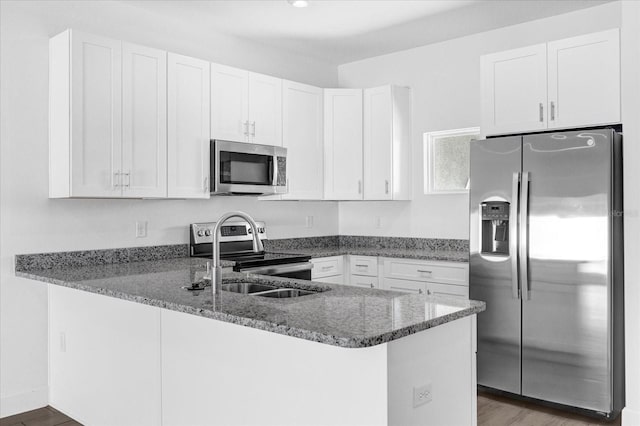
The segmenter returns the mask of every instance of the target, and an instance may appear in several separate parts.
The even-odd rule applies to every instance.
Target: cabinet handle
[[[431,290],[427,290],[427,294],[429,295],[433,294],[431,292]]]
[[[321,268],[323,271],[332,269],[334,267],[330,266],[325,266]]]
[[[423,294],[423,290],[422,289],[418,289],[418,293],[421,294]]]
[[[113,176],[112,186],[115,188],[119,187],[121,185],[120,182],[120,177],[121,173],[118,171],[119,172],[114,172],[114,178]]]
[[[249,122],[248,120],[243,123],[244,132],[243,132],[245,136],[249,136]]]
[[[357,264],[354,266],[359,267],[366,267],[369,265]]]
[[[543,113],[544,115],[543,107],[544,109],[543,103],[539,103],[539,121],[541,122],[545,121],[544,120]]]
[[[362,192],[362,181],[360,180],[358,180],[358,194],[361,194]]]
[[[551,101],[550,105],[550,109],[551,121],[554,121],[555,119],[555,102],[553,101]]]
[[[387,180],[385,180],[385,194],[389,194],[389,181]]]
[[[205,193],[209,191],[209,186],[208,181],[209,183],[209,178],[208,176],[204,178],[204,189]]]
[[[432,271],[430,270],[422,270],[418,269],[417,272],[424,273],[432,274]]]
[[[372,283],[370,283],[370,288],[374,288],[374,284]]]
[[[129,170],[127,173],[123,173],[123,174],[126,178],[126,184],[123,185],[123,187],[130,187],[130,177],[131,173]]]
[[[251,124],[252,128],[252,132],[251,134],[254,138],[256,134],[256,123],[254,120]]]

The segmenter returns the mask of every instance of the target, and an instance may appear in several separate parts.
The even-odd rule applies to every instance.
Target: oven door
[[[264,145],[216,140],[211,140],[211,158],[212,194],[234,194],[257,195],[280,194],[286,192],[286,148]]]
[[[307,280],[311,280],[311,271],[314,265],[310,262],[298,262],[300,263],[283,264],[262,266],[239,269],[240,272],[282,277]]]

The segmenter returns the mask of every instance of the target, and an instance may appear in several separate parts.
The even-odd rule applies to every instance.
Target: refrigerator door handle
[[[519,249],[520,271],[521,294],[523,300],[530,300],[530,292],[528,278],[528,227],[529,214],[528,210],[529,206],[529,194],[530,176],[529,172],[523,172],[522,175],[521,186],[520,209]]]
[[[518,217],[517,219],[519,204],[520,172],[513,172],[512,189],[512,195],[510,208],[509,235],[509,251],[511,258],[512,294],[514,299],[519,299],[520,295],[518,260]]]

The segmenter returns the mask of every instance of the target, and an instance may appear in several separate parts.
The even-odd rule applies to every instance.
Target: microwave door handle
[[[272,180],[271,185],[274,186],[277,184],[278,178],[278,169],[275,163],[277,162],[277,157],[275,154],[271,157],[270,166],[269,175],[271,176]]]

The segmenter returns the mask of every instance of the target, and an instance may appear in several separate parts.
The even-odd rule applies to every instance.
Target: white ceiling
[[[613,0],[374,0],[310,0],[308,8],[294,8],[285,0],[209,0],[205,1],[189,0],[124,0],[127,4],[190,22],[224,34],[260,43],[297,54],[314,57],[335,65],[428,44],[598,5]]]

